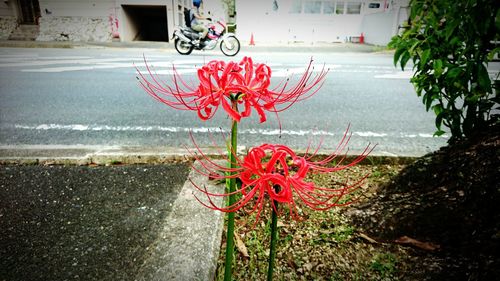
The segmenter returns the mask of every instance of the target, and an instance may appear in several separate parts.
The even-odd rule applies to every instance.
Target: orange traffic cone
[[[255,44],[254,40],[254,36],[252,32],[251,35],[251,36],[249,44],[250,46],[254,46]]]

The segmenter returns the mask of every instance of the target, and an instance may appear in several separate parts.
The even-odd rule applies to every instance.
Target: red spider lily
[[[173,66],[172,86],[165,82],[145,63],[148,75],[144,75],[138,70],[140,86],[155,99],[175,109],[197,111],[199,117],[203,120],[208,120],[213,116],[220,106],[227,112],[232,119],[239,122],[241,118],[250,116],[253,107],[260,118],[260,122],[266,122],[265,111],[277,113],[288,108],[298,101],[306,99],[318,91],[321,86],[328,71],[323,69],[313,76],[312,59],[296,85],[289,86],[290,79],[283,80],[277,87],[270,89],[272,71],[268,65],[260,63],[254,63],[250,57],[245,57],[239,62],[227,62],[214,60],[201,67],[197,72],[199,82],[197,86],[186,83]],[[243,106],[243,110],[239,112],[237,105]]]
[[[265,202],[265,197],[269,199],[274,210],[278,213],[275,203],[287,204],[292,219],[300,219],[297,210],[297,203],[302,204],[314,210],[326,210],[336,206],[343,206],[351,203],[342,201],[344,196],[351,193],[360,187],[366,176],[351,184],[344,183],[337,187],[318,187],[312,182],[307,181],[306,178],[309,173],[328,173],[343,170],[355,165],[367,157],[367,156],[375,147],[368,145],[361,154],[351,162],[345,164],[346,154],[340,154],[345,149],[350,138],[346,132],[334,152],[318,162],[313,160],[319,148],[310,155],[307,151],[304,156],[300,156],[287,146],[278,144],[265,144],[250,149],[246,156],[241,159],[237,158],[236,168],[228,168],[211,160],[202,153],[198,146],[196,146],[200,156],[194,153],[196,159],[201,163],[203,168],[196,171],[215,179],[240,178],[242,185],[239,189],[231,193],[218,194],[209,192],[204,188],[200,187],[193,183],[193,185],[207,197],[208,203],[204,202],[195,195],[196,199],[207,208],[225,212],[235,212],[243,208],[249,213],[256,213],[256,224],[259,218]],[[233,194],[241,194],[240,199],[232,205],[224,207],[218,207],[212,202],[211,197],[226,197]],[[335,159],[339,160],[336,165],[326,166]]]

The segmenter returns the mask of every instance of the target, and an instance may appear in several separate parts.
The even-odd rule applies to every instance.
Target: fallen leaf
[[[411,245],[421,249],[429,251],[433,251],[439,249],[440,247],[439,245],[428,242],[422,242],[415,239],[411,238],[407,236],[403,236],[395,240],[396,243],[407,245]]]
[[[236,245],[239,252],[245,257],[249,257],[249,255],[246,247],[244,243],[236,232],[235,231],[234,236],[236,240]]]
[[[297,269],[298,266],[297,265],[294,260],[293,255],[288,255],[286,260],[288,265],[290,268]]]
[[[359,235],[362,238],[366,240],[371,243],[376,244],[380,243],[379,242],[370,237],[365,234],[360,232]]]
[[[311,271],[313,267],[313,264],[311,263],[307,263],[303,265],[303,268],[307,271]]]

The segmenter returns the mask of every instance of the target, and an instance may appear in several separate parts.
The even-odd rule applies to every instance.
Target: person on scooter
[[[211,20],[210,18],[201,16],[200,7],[202,3],[202,0],[193,0],[193,7],[190,12],[191,24],[191,28],[196,31],[201,32],[201,36],[200,36],[199,40],[194,40],[193,43],[194,44],[199,46],[200,41],[202,41],[206,37],[208,33],[208,29],[202,21],[203,20]]]

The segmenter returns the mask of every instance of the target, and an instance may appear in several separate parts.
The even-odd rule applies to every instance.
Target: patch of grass
[[[376,254],[372,261],[370,267],[371,270],[376,272],[381,276],[379,277],[386,278],[392,276],[393,276],[396,271],[396,264],[397,260],[395,255],[389,252],[387,253]]]
[[[335,231],[333,237],[335,240],[336,241],[340,243],[345,241],[351,238],[354,233],[355,228],[353,226],[347,225],[342,225],[337,227],[336,226]]]

